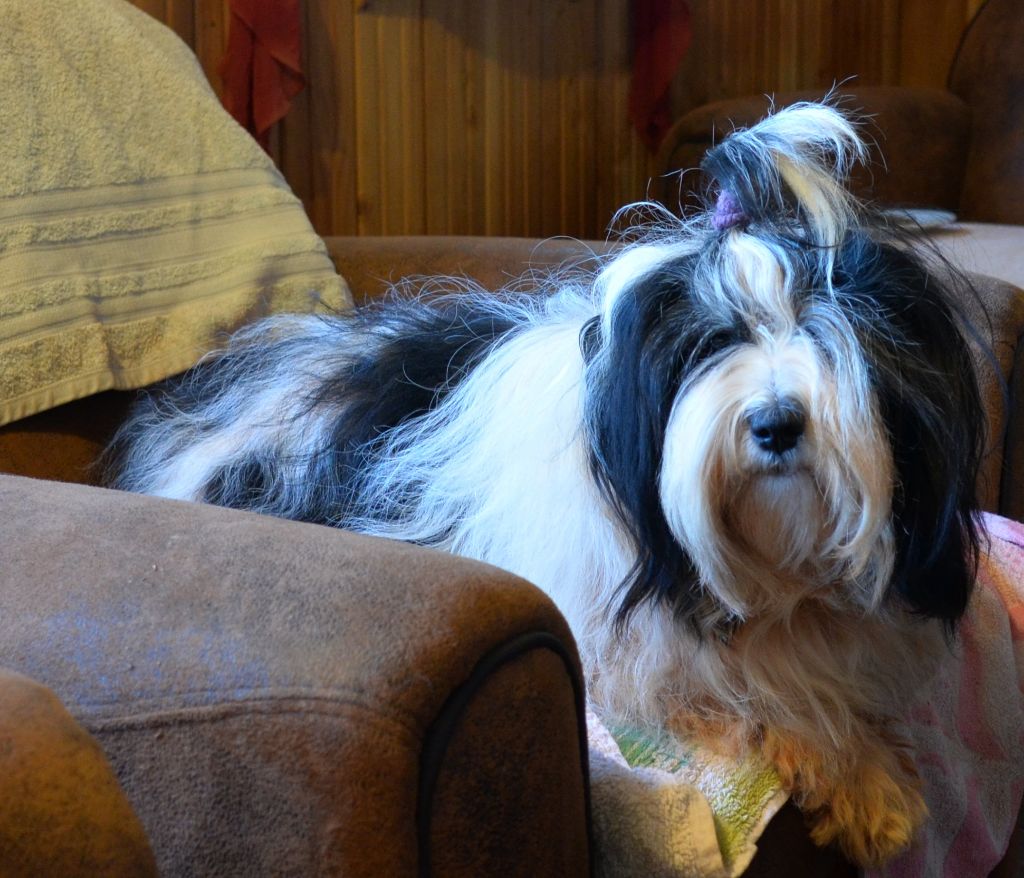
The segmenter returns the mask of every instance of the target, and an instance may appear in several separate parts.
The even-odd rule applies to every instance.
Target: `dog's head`
[[[710,152],[703,165],[717,185],[713,207],[628,248],[602,271],[596,282],[603,313],[584,330],[583,345],[588,357],[588,421],[595,474],[634,545],[637,561],[623,587],[620,622],[644,602],[661,602],[700,627],[748,617],[768,602],[809,596],[873,611],[892,596],[916,613],[953,622],[965,611],[977,555],[975,483],[983,444],[983,411],[951,273],[928,264],[847,192],[843,185],[850,163],[865,154],[851,121],[827,105],[797,105],[728,138]]]

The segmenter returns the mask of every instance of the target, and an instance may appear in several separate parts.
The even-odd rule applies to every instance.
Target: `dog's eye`
[[[722,353],[737,344],[742,340],[738,331],[729,327],[721,327],[691,340],[691,344],[683,348],[684,369],[691,369],[703,362]]]
[[[710,333],[703,338],[699,346],[700,355],[704,357],[711,356],[737,344],[740,340],[739,333],[732,327],[718,329]]]

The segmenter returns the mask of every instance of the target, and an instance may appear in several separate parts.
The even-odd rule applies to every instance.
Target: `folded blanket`
[[[976,592],[957,643],[931,685],[910,712],[907,723],[931,816],[912,847],[882,869],[867,874],[876,878],[920,878],[942,875],[970,878],[986,877],[1004,856],[1024,794],[1024,526],[988,514],[983,518],[990,542],[981,559]],[[737,764],[672,739],[645,736],[627,729],[607,729],[593,712],[588,712],[597,873],[604,878],[635,876],[722,878],[740,875],[755,854],[757,839],[787,798],[771,768],[752,756]]]
[[[0,138],[0,424],[110,387],[136,388],[185,369],[240,325],[270,312],[344,308],[351,300],[298,201],[269,158],[219,104],[194,56],[172,31],[123,0],[4,0],[0,14],[0,79],[3,83],[4,136]]]
[[[593,712],[588,710],[593,812],[597,873],[602,878],[698,876],[702,878],[732,878],[743,873],[755,854],[758,837],[788,797],[770,766],[753,755],[741,762],[731,761],[671,738],[656,738],[623,728],[607,729]]]

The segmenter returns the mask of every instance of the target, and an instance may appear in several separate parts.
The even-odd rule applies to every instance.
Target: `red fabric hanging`
[[[689,3],[684,0],[631,0],[633,66],[632,80],[629,98],[629,118],[651,150],[657,149],[672,122],[669,98],[669,86],[691,42],[691,17]]]
[[[292,100],[306,85],[301,66],[301,0],[229,0],[230,18],[228,45],[219,70],[223,84],[222,102],[232,116],[252,134],[266,148],[269,143],[269,129],[287,113]]]

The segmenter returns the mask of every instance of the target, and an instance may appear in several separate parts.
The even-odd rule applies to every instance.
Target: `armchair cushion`
[[[59,874],[65,878],[89,878],[98,874],[138,878],[156,875],[155,862],[139,820],[133,812],[98,745],[72,718],[50,690],[23,676],[4,670],[0,671],[0,858],[6,878]]]
[[[139,387],[183,370],[240,324],[272,311],[344,307],[349,297],[299,203],[262,149],[223,111],[192,54],[170,30],[122,0],[9,0],[0,32],[0,78],[4,83],[5,132],[0,147],[0,424],[106,389]]]

